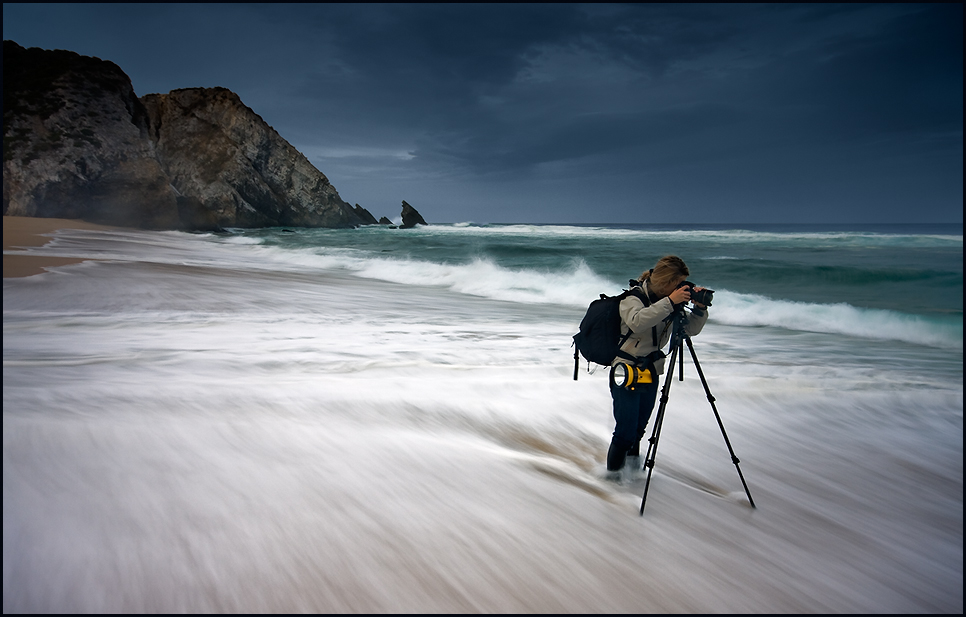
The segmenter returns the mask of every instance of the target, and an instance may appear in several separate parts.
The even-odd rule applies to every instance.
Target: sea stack
[[[377,220],[368,210],[356,203],[353,209],[355,213],[360,219],[364,225],[378,224]]]
[[[406,229],[414,227],[417,225],[428,225],[418,211],[404,200],[402,202],[402,222],[401,229]]]

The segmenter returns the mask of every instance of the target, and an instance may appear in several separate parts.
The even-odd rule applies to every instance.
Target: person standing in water
[[[653,268],[643,273],[632,290],[636,290],[620,302],[621,336],[626,338],[614,363],[628,362],[628,356],[635,358],[635,364],[653,369],[651,383],[638,384],[632,391],[610,382],[615,428],[607,456],[608,478],[619,479],[622,472],[635,474],[641,470],[643,463],[640,451],[640,445],[655,403],[659,386],[658,376],[664,372],[665,356],[660,349],[669,343],[672,325],[670,320],[664,321],[675,309],[691,301],[691,288],[682,285],[690,274],[684,261],[677,256],[669,255],[661,258]],[[685,329],[688,335],[693,336],[701,331],[708,318],[707,307],[695,302]],[[698,291],[704,288],[694,287]]]

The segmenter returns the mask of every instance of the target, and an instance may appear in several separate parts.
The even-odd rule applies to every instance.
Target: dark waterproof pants
[[[610,384],[613,401],[613,412],[616,424],[607,458],[607,470],[616,471],[623,467],[627,455],[639,455],[641,442],[656,399],[659,385],[655,379],[654,383],[640,385],[632,391]]]

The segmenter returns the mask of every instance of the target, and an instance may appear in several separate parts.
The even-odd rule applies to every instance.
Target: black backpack
[[[636,280],[630,280],[631,288],[616,296],[600,295],[600,299],[593,301],[588,308],[580,324],[578,333],[573,336],[575,350],[574,355],[575,364],[574,381],[578,378],[580,354],[589,362],[609,366],[618,355],[627,356],[619,349],[631,335],[630,331],[621,338],[621,319],[619,313],[619,303],[631,294],[641,299],[646,307],[651,304]],[[628,356],[628,360],[637,360],[633,356]]]

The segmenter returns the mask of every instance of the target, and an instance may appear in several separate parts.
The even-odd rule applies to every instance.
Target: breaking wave
[[[515,269],[503,267],[486,258],[477,258],[468,263],[440,263],[418,260],[375,257],[366,251],[343,249],[323,253],[307,250],[291,251],[262,246],[261,250],[274,252],[276,258],[312,267],[348,271],[356,276],[400,284],[442,287],[454,292],[510,302],[554,304],[584,308],[602,293],[613,295],[620,293],[621,288],[597,273],[580,259],[572,260],[566,268],[557,270]],[[856,307],[845,303],[829,304],[798,302],[721,290],[716,292],[711,317],[711,321],[729,325],[755,327],[763,326],[810,332],[837,334],[873,339],[892,340],[950,349],[962,349],[962,320],[949,316],[926,317],[887,310]]]
[[[811,332],[846,335],[862,338],[900,341],[950,349],[963,349],[963,336],[962,320],[949,317],[927,317],[886,310],[855,307],[846,303],[819,304],[770,299],[761,295],[716,291],[710,319],[720,323],[739,326],[764,326]]]

